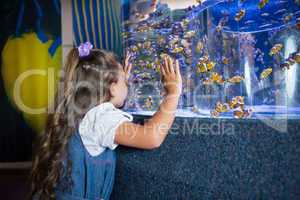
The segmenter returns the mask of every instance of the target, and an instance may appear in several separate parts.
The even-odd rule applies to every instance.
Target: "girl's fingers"
[[[167,56],[165,56],[164,61],[164,65],[163,65],[166,73],[170,73],[169,68],[168,64],[169,66],[169,62]]]
[[[128,63],[131,56],[129,52],[126,53],[125,63]]]
[[[174,73],[172,74],[176,73],[174,71],[174,63],[172,58],[170,56],[168,60],[169,60],[169,69],[170,73]]]
[[[131,70],[132,68],[132,63],[130,63],[131,54],[128,52],[127,51],[124,65],[124,69],[126,76],[126,78],[129,79]]]
[[[129,65],[128,67],[130,59],[131,57],[131,55],[128,51],[126,54],[125,63],[125,70],[129,71],[128,70]]]
[[[132,62],[129,66],[129,72],[130,74],[133,66]]]
[[[179,62],[177,59],[175,62],[175,73],[178,75],[180,75],[180,71]]]
[[[129,77],[131,72],[132,66],[131,62],[128,66],[126,73],[129,79]]]
[[[125,65],[124,70],[127,75],[128,73],[128,65]]]
[[[160,65],[161,72],[162,76],[165,76],[166,74],[165,67],[164,66],[166,65]]]

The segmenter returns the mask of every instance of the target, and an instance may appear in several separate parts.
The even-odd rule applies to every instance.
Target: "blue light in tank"
[[[252,98],[251,83],[251,68],[249,64],[248,58],[247,57],[245,63],[244,67],[245,79],[244,78],[246,88],[247,94],[250,98]]]
[[[295,66],[296,64],[292,65],[289,70],[286,70],[285,75],[286,87],[288,103],[289,105],[289,101],[294,98],[295,89],[296,85],[296,81],[297,67]],[[294,37],[295,36],[292,36],[288,38],[287,39],[285,42],[285,47],[284,58],[287,59],[291,53],[293,53],[297,51],[296,41]]]

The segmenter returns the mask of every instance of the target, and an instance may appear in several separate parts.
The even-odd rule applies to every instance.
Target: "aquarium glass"
[[[215,1],[179,0],[124,0],[123,5],[122,36],[124,52],[132,55],[130,61],[133,65],[132,75],[130,79],[130,85],[128,99],[125,105],[126,110],[135,114],[150,115],[157,109],[165,94],[161,82],[160,67],[163,57],[167,54],[179,60],[183,81],[183,90],[176,115],[190,117],[256,118],[261,117],[290,118],[300,118],[300,84],[299,80],[300,71],[299,67],[300,59],[300,0],[238,0]]]

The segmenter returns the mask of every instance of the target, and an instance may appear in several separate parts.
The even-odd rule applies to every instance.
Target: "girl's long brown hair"
[[[68,140],[75,131],[84,115],[89,109],[103,102],[109,101],[111,97],[109,86],[114,82],[118,81],[119,64],[113,54],[102,50],[93,49],[88,57],[80,58],[77,48],[73,48],[68,55],[65,67],[64,67],[59,87],[52,107],[48,111],[48,115],[45,132],[38,142],[38,147],[33,164],[31,175],[31,189],[30,198],[37,196],[40,199],[55,199],[55,194],[54,189],[60,178],[63,167],[62,162],[66,157]],[[67,173],[70,177],[71,169],[71,161],[67,159]]]

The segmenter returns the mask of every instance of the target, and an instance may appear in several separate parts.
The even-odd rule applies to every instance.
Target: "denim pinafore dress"
[[[59,200],[103,200],[109,200],[113,187],[115,174],[116,160],[116,155],[113,149],[106,148],[101,154],[97,156],[91,156],[85,148],[78,131],[72,135],[68,142],[68,155],[71,160],[72,164],[71,170],[71,176],[72,184],[68,183],[66,175],[62,175],[55,189],[56,199]],[[66,161],[64,161],[64,167],[66,170]]]

